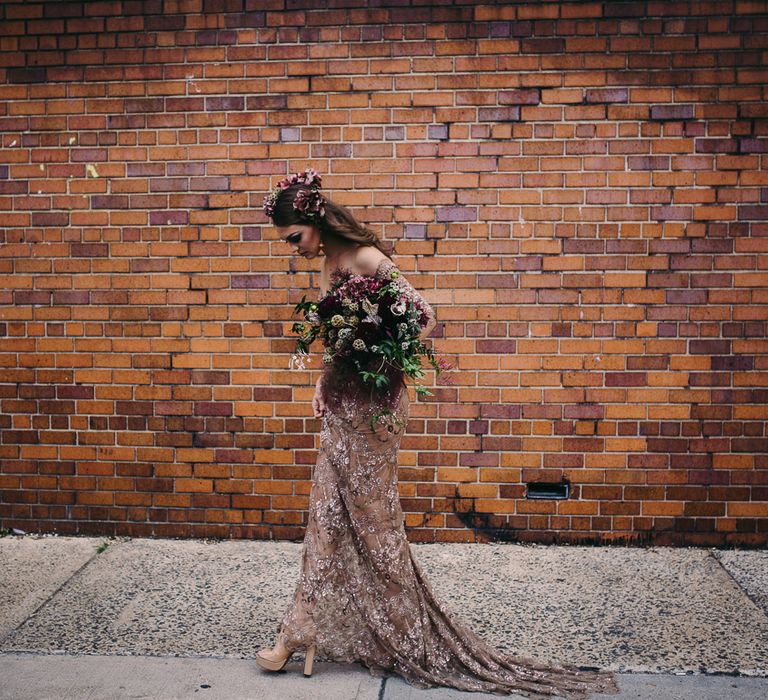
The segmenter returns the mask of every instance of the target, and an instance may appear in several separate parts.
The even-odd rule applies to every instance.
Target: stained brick
[[[69,223],[69,212],[34,212],[32,215],[32,226],[38,226],[49,227],[53,226],[58,227],[67,226]]]
[[[731,342],[727,340],[690,340],[690,352],[693,356],[695,354],[714,355],[721,355],[728,354],[731,349]]]
[[[243,110],[245,107],[245,98],[241,96],[229,96],[225,97],[209,97],[205,99],[205,111],[210,112],[217,112],[221,111],[226,112]]]
[[[490,339],[486,340],[478,340],[476,343],[476,350],[480,353],[492,353],[496,354],[513,353],[516,351],[517,341],[513,340],[497,340]]]
[[[426,228],[427,228],[425,224],[405,224],[405,238],[410,239],[422,239],[426,238]]]
[[[440,124],[441,125],[428,125],[428,138],[432,139],[443,140],[448,139],[448,126]]]
[[[564,52],[565,48],[565,39],[561,38],[543,38],[539,39],[523,39],[521,46],[523,53],[548,53],[559,54]]]
[[[705,304],[708,302],[708,295],[706,290],[668,290],[666,293],[666,302],[669,304],[682,304],[686,305]]]
[[[437,212],[437,221],[440,222],[463,221],[474,221],[477,217],[477,209],[472,207],[438,207]]]
[[[53,292],[52,304],[56,305],[71,306],[89,304],[90,302],[90,291],[75,291],[57,290]]]
[[[768,139],[746,138],[739,139],[739,151],[742,153],[764,153],[768,152]]]
[[[300,139],[300,129],[291,127],[280,128],[280,137],[283,142],[298,142]]]
[[[527,89],[500,91],[498,97],[499,104],[516,105],[534,105],[539,103],[541,98],[540,89]]]
[[[128,113],[132,113],[145,114],[153,112],[162,112],[164,109],[164,100],[161,98],[131,98],[125,100],[125,111]]]
[[[740,142],[736,139],[700,138],[698,138],[695,143],[696,152],[701,153],[737,153]]]
[[[520,119],[520,107],[482,107],[478,109],[478,120],[482,122],[494,122],[517,121]]]
[[[768,220],[768,205],[744,205],[738,207],[738,220],[759,220],[761,221]]]
[[[13,293],[13,300],[15,304],[24,305],[49,305],[51,302],[53,293],[49,291],[17,291]]]
[[[651,218],[663,221],[689,221],[692,217],[692,207],[684,206],[659,206],[651,208]]]
[[[401,126],[393,126],[391,127],[386,127],[384,131],[384,136],[385,140],[403,140],[405,137],[405,128]]]
[[[635,2],[613,2],[604,9],[604,17],[642,17],[645,11],[644,7],[640,6]]]
[[[129,198],[124,195],[96,195],[91,198],[91,207],[94,209],[125,209],[129,208]]]
[[[170,97],[165,100],[165,112],[198,112],[205,111],[205,107],[206,103],[204,98],[189,97],[177,98]]]
[[[627,163],[630,170],[669,170],[670,166],[670,158],[667,156],[631,156],[627,158]]]
[[[755,361],[755,356],[718,356],[712,357],[711,361],[712,369],[722,371],[745,371],[754,369]]]
[[[682,104],[680,105],[655,105],[651,106],[651,119],[658,120],[688,120],[694,118],[694,105],[690,104]]]
[[[265,110],[269,111],[274,110],[286,109],[288,104],[286,95],[277,94],[275,95],[268,95],[248,96],[246,100],[246,110],[250,111]]]
[[[45,67],[24,68],[16,67],[7,68],[7,74],[8,82],[12,84],[41,83],[46,82],[47,76]]]
[[[150,218],[149,220],[151,225],[182,225],[188,223],[189,215],[188,211],[177,210],[175,211],[156,211],[150,212]]]
[[[82,243],[84,244],[73,243],[71,246],[71,255],[74,257],[107,257],[109,254],[109,248],[108,244],[92,243]]]
[[[253,274],[255,275],[232,275],[232,289],[243,289],[266,288],[269,286],[269,276],[267,275]]]
[[[623,103],[628,101],[629,97],[629,91],[625,88],[607,88],[603,89],[589,89],[586,91],[585,100],[586,103]]]
[[[191,373],[191,380],[193,384],[220,385],[230,385],[230,371],[193,370]]]
[[[642,372],[606,372],[605,377],[605,386],[646,386],[648,381],[646,373]]]

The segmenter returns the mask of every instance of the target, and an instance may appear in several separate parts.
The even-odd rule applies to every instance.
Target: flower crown
[[[308,168],[304,172],[292,175],[280,181],[275,189],[265,196],[263,208],[268,217],[273,218],[277,201],[283,191],[296,184],[300,184],[306,187],[299,190],[294,197],[293,207],[301,217],[310,221],[318,221],[324,216],[326,200],[320,192],[321,182],[321,177],[314,169]]]

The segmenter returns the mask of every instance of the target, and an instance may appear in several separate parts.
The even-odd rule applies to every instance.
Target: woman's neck
[[[327,236],[323,241],[323,245],[326,261],[326,265],[331,269],[337,267],[344,255],[358,247],[357,245],[353,243],[335,236]]]

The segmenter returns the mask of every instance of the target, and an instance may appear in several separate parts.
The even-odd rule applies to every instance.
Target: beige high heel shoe
[[[262,649],[256,654],[256,663],[263,669],[272,672],[276,672],[282,670],[293,655],[294,651],[288,651],[287,655],[283,658],[274,660],[266,657],[262,655]],[[310,677],[312,673],[316,649],[316,645],[312,645],[307,648],[306,653],[303,673],[305,677]]]

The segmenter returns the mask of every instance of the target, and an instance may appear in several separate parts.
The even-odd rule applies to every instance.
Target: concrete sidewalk
[[[0,698],[206,698],[235,698],[436,700],[496,698],[444,689],[416,690],[397,678],[374,679],[361,667],[318,662],[312,679],[302,677],[298,659],[281,674],[264,674],[256,668],[252,658],[260,647],[270,644],[297,580],[300,551],[299,544],[250,541],[196,541],[13,536],[0,539]],[[768,697],[768,555],[767,551],[519,545],[449,545],[413,545],[414,556],[422,563],[438,597],[492,643],[514,654],[616,670],[622,694],[595,698],[685,698],[752,699]]]

